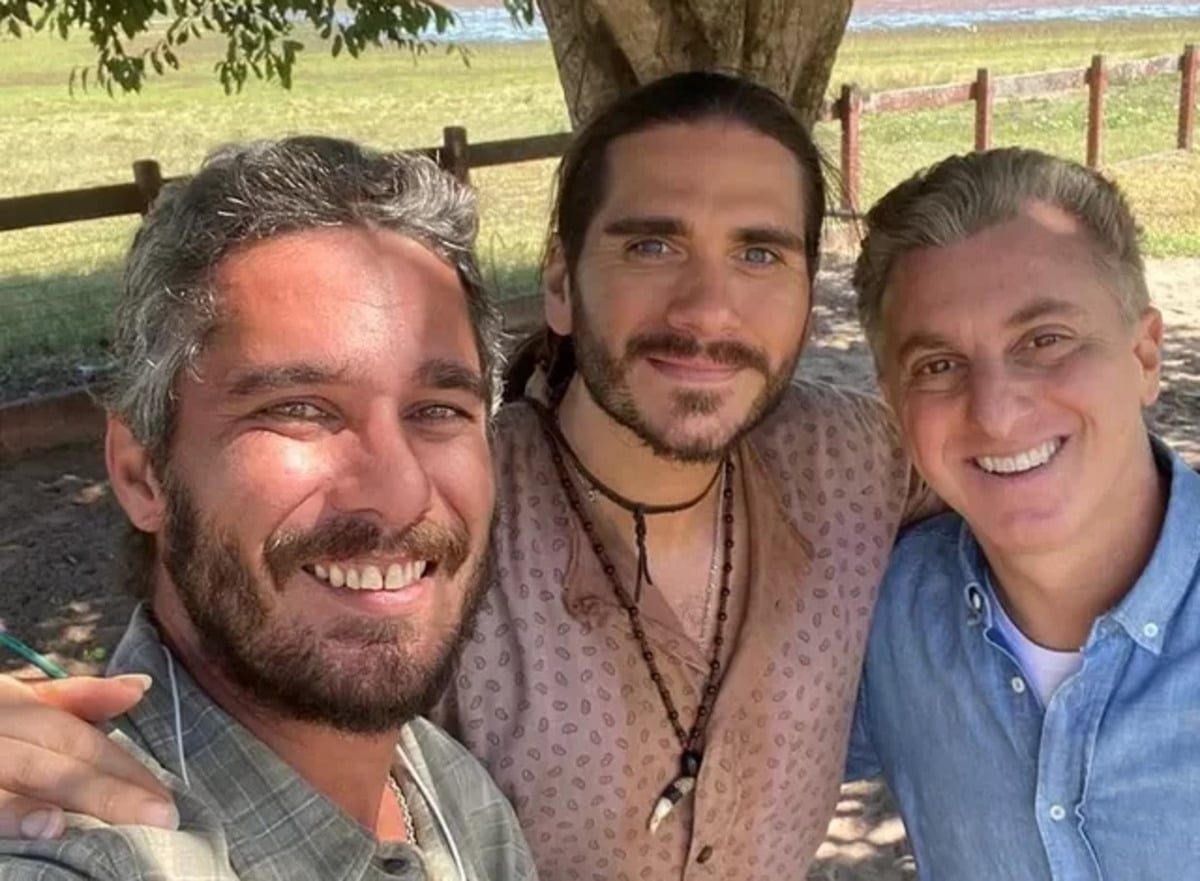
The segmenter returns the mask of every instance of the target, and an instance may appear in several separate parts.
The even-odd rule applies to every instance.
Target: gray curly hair
[[[191,369],[222,318],[220,293],[214,283],[215,268],[228,254],[245,244],[300,230],[345,226],[371,226],[394,231],[424,245],[455,268],[463,286],[490,400],[500,360],[500,324],[498,314],[486,295],[474,250],[478,219],[474,193],[419,154],[375,152],[345,140],[313,136],[226,146],[211,152],[196,175],[167,186],[138,231],[128,254],[123,287],[115,313],[114,351],[117,368],[104,396],[108,409],[123,421],[159,467],[166,464],[176,416],[175,389],[181,370]]]

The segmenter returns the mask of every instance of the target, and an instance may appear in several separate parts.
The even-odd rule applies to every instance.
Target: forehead
[[[797,157],[778,141],[732,120],[712,119],[698,122],[661,125],[614,139],[606,153],[606,192],[599,214],[608,217],[633,213],[677,217],[700,212],[723,212],[735,220],[771,220],[792,226],[803,225],[803,198],[806,184]]]
[[[224,371],[254,364],[307,359],[316,362],[362,365],[363,369],[398,373],[395,369],[434,357],[457,358],[477,368],[478,364],[464,290],[455,270],[420,244],[391,231],[365,228],[334,228],[291,233],[250,245],[229,256],[217,267],[216,278],[222,320],[201,362]]]
[[[1058,299],[1089,313],[1119,310],[1117,299],[1081,224],[1064,211],[1046,203],[1032,202],[1012,219],[983,230],[962,241],[944,246],[923,248],[900,255],[889,274],[883,313],[886,332],[931,328],[941,330],[966,320],[1003,322],[1035,300]]]

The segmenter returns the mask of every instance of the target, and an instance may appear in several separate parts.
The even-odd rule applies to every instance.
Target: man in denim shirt
[[[1009,149],[950,159],[898,186],[873,209],[855,278],[860,310],[882,379],[918,469],[954,511],[909,531],[897,545],[874,618],[849,763],[850,776],[885,775],[901,806],[923,880],[1055,879],[1178,880],[1200,873],[1200,490],[1200,478],[1145,428],[1142,412],[1158,395],[1163,320],[1148,298],[1134,220],[1117,188],[1090,170],[1033,151]]]

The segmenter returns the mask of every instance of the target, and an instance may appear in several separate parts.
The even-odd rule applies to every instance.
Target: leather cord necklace
[[[631,629],[682,750],[679,774],[664,790],[655,804],[647,825],[652,835],[675,808],[695,787],[703,757],[701,745],[718,691],[722,673],[721,653],[724,643],[724,627],[728,619],[728,602],[731,592],[734,541],[733,488],[734,465],[728,454],[702,494],[689,502],[668,506],[647,506],[626,499],[597,480],[579,461],[552,414],[537,402],[531,402],[541,417],[555,467],[569,505],[580,521],[588,541],[629,620]],[[678,710],[668,689],[642,625],[637,600],[631,597],[616,573],[616,569],[596,533],[595,525],[585,512],[577,490],[567,470],[564,452],[589,483],[617,505],[634,513],[639,554],[638,585],[644,576],[650,582],[645,556],[645,515],[681,511],[696,505],[708,495],[719,476],[723,475],[721,522],[723,527],[721,581],[718,597],[716,628],[712,643],[707,676],[693,723],[688,731],[683,728]]]

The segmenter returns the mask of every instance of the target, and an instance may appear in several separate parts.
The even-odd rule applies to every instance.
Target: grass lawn
[[[0,36],[0,154],[7,158],[0,197],[130,180],[133,160],[155,157],[167,175],[188,173],[216,143],[306,131],[339,134],[384,147],[439,144],[443,125],[464,124],[475,141],[561,131],[568,123],[548,44],[474,47],[468,64],[438,48],[416,60],[401,51],[375,51],[358,60],[333,58],[315,41],[301,61],[292,92],[253,82],[241,96],[225,97],[210,67],[219,46],[211,39],[189,47],[181,70],[151,82],[141,95],[111,97],[97,91],[68,93],[70,69],[91,60],[86,42],[36,35],[20,41]],[[137,218],[123,218],[0,234],[0,397],[70,382],[78,365],[102,364],[106,317],[121,256]],[[1200,21],[998,26],[971,31],[850,34],[842,46],[832,80],[835,88],[852,80],[869,91],[971,79],[977,67],[988,66],[994,76],[1085,65],[1097,51],[1114,60],[1177,53],[1200,36]],[[1173,153],[1179,78],[1166,76],[1110,89],[1106,122],[1105,166],[1127,189],[1146,228],[1149,254],[1200,256],[1200,156]],[[474,175],[484,213],[480,249],[501,297],[529,292],[544,234],[552,161],[479,170]],[[973,110],[970,105],[937,111],[867,116],[863,125],[863,196],[867,203],[919,166],[971,147]],[[995,143],[1024,144],[1083,158],[1086,97],[1082,90],[1074,96],[995,104]],[[838,128],[821,124],[817,137],[836,157]]]

